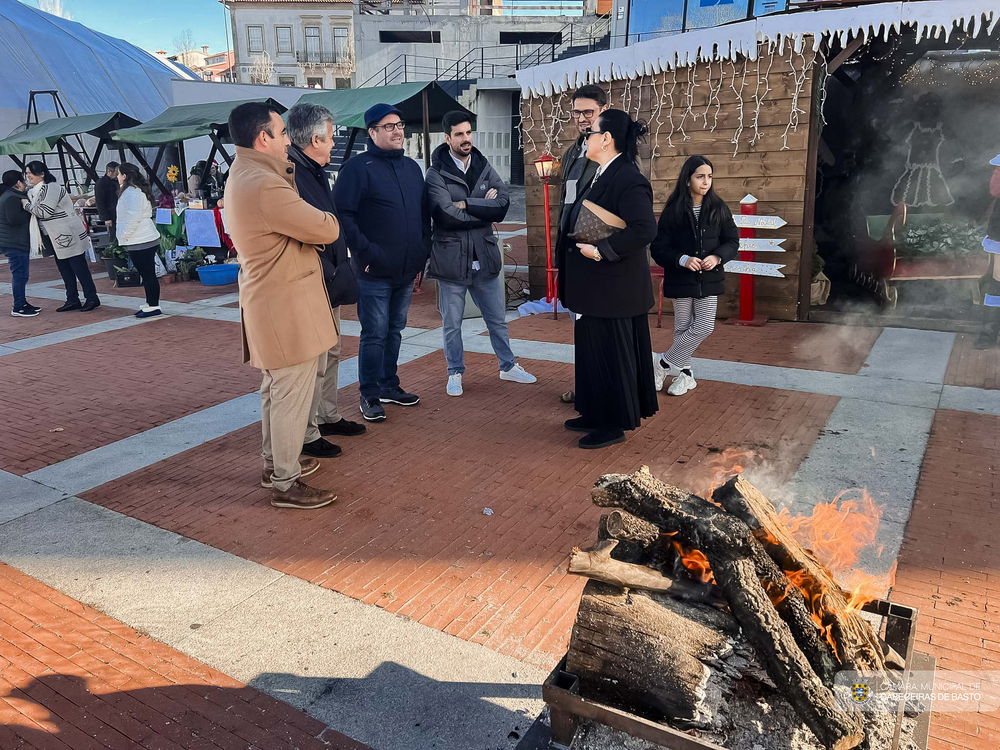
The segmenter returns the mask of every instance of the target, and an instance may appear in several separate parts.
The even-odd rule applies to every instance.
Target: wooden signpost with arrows
[[[763,326],[767,318],[755,315],[754,284],[754,276],[763,276],[785,278],[781,270],[785,264],[760,262],[756,260],[756,252],[786,252],[781,245],[787,240],[756,238],[756,230],[778,229],[786,225],[787,221],[777,216],[757,216],[757,198],[748,194],[741,202],[741,214],[734,217],[736,225],[740,230],[740,250],[738,259],[726,263],[724,267],[727,272],[743,274],[740,280],[740,302],[739,317],[726,322],[738,325]]]

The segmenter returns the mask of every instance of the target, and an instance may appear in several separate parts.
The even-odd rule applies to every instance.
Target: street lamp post
[[[544,194],[545,233],[547,256],[547,286],[546,301],[553,300],[553,318],[557,319],[557,308],[558,304],[552,253],[549,185],[550,179],[559,162],[552,156],[548,154],[544,154],[533,162],[537,173],[543,184]]]

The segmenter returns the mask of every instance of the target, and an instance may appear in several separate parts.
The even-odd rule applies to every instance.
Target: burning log
[[[679,601],[661,594],[629,592],[591,580],[584,589],[567,658],[567,668],[590,686],[590,695],[614,702],[621,702],[652,718],[671,717],[684,726],[710,727],[719,721],[734,681],[752,664],[736,652],[739,625],[729,614],[698,604]]]
[[[717,587],[778,689],[823,745],[831,750],[846,750],[860,745],[866,735],[859,715],[842,711],[828,685],[837,664],[813,620],[798,589],[792,584],[772,557],[772,546],[764,547],[743,518],[701,498],[657,481],[645,467],[633,475],[606,475],[599,480],[591,494],[595,504],[602,507],[619,508],[671,535],[671,542],[683,550],[697,551],[710,565]],[[850,652],[855,663],[880,665],[881,651],[871,630],[869,641],[858,635]],[[781,538],[784,551],[780,560],[804,559],[805,551],[787,534]],[[834,617],[845,623],[851,623],[844,598],[844,611],[837,610]],[[835,607],[839,602],[833,595],[825,601]],[[755,511],[748,506],[746,510],[752,517]],[[762,522],[756,530],[767,528]]]
[[[713,499],[728,512],[743,521],[785,574],[794,581],[810,602],[812,613],[821,624],[835,648],[839,660],[845,669],[864,671],[885,671],[886,663],[883,647],[870,625],[861,618],[857,608],[850,603],[847,594],[839,587],[830,574],[815,558],[796,541],[781,522],[773,506],[759,490],[741,476],[736,476],[713,493]]]
[[[600,541],[589,550],[581,550],[575,547],[571,554],[568,569],[569,573],[584,576],[623,588],[669,593],[675,597],[707,602],[715,598],[710,587],[686,580],[670,578],[650,568],[613,559],[611,553],[619,543],[616,539]]]

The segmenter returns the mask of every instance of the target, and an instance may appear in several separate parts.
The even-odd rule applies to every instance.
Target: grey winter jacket
[[[0,189],[4,190],[0,196],[0,252],[12,249],[22,250],[26,252],[30,251],[30,232],[29,228],[31,216],[22,206],[22,200],[26,199],[26,194],[17,191],[12,188]]]
[[[428,275],[433,278],[460,283],[471,283],[474,255],[479,261],[481,270],[494,276],[501,272],[503,261],[498,240],[492,229],[492,223],[503,221],[509,208],[509,196],[507,187],[494,169],[477,149],[473,149],[467,180],[454,163],[446,143],[436,149],[432,158],[432,165],[426,175],[426,192],[428,208],[432,219],[432,246]],[[490,189],[496,189],[497,197],[489,200],[484,197]],[[453,204],[466,202],[465,210],[458,208]]]

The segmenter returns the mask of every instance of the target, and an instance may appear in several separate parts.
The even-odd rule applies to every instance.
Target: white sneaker
[[[529,373],[519,364],[516,364],[510,371],[500,371],[500,379],[507,381],[528,384],[535,383],[538,379]]]
[[[653,353],[652,357],[653,361],[653,366],[655,389],[658,392],[662,390],[667,376],[679,372],[678,370],[668,363],[668,367],[664,368],[661,363],[662,358],[660,354]]]
[[[449,376],[446,391],[448,396],[455,396],[455,397],[463,395],[462,374],[458,373]]]
[[[674,378],[668,389],[669,394],[675,396],[680,396],[695,388],[697,384],[693,376],[687,374],[682,371],[679,375]]]

